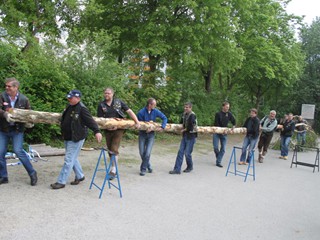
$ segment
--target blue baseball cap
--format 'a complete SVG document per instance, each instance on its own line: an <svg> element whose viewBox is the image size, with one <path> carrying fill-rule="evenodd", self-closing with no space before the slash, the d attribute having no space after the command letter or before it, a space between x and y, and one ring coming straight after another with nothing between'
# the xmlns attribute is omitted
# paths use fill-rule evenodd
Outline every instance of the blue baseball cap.
<svg viewBox="0 0 320 240"><path fill-rule="evenodd" d="M81 93L79 90L73 89L75 90L71 90L67 95L67 98L78 97L80 98L82 94Z"/></svg>

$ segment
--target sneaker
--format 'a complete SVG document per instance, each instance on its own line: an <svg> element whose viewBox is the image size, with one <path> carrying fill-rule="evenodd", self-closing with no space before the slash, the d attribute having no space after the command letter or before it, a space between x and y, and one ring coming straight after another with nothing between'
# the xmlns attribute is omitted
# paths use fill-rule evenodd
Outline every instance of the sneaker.
<svg viewBox="0 0 320 240"><path fill-rule="evenodd" d="M289 158L287 156L282 156L284 157L281 159L286 160Z"/></svg>
<svg viewBox="0 0 320 240"><path fill-rule="evenodd" d="M190 168L185 168L187 169L183 170L183 172L188 173L192 171L194 169Z"/></svg>
<svg viewBox="0 0 320 240"><path fill-rule="evenodd" d="M241 162L241 161L237 164L242 165L247 165L247 163L245 162Z"/></svg>
<svg viewBox="0 0 320 240"><path fill-rule="evenodd" d="M143 171L141 171L140 174L140 176L145 176L145 172Z"/></svg>
<svg viewBox="0 0 320 240"><path fill-rule="evenodd" d="M284 156L279 156L279 159L284 159Z"/></svg>
<svg viewBox="0 0 320 240"><path fill-rule="evenodd" d="M152 173L153 171L153 169L152 168L148 168L148 173Z"/></svg>
<svg viewBox="0 0 320 240"><path fill-rule="evenodd" d="M168 172L170 173L168 174L182 174L180 172L173 170Z"/></svg>
<svg viewBox="0 0 320 240"><path fill-rule="evenodd" d="M218 166L216 167L223 168L223 166L219 163L215 165Z"/></svg>

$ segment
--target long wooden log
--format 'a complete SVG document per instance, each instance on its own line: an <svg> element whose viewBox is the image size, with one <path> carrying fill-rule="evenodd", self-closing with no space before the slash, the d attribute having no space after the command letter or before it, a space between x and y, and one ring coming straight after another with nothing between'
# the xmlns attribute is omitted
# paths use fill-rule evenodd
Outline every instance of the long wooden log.
<svg viewBox="0 0 320 240"><path fill-rule="evenodd" d="M56 124L60 124L61 114L59 113L46 112L30 110L16 109L11 109L10 112L12 115L12 119L16 122L35 123ZM133 120L123 119L105 118L101 118L93 117L96 122L101 129L111 129L116 126L119 129L136 129L135 124ZM198 133L206 133L210 134L214 133L225 134L246 134L246 128L226 128L206 126L198 126ZM149 129L155 131L159 131L160 123L152 122L144 122L140 121L140 126L139 130L145 130ZM177 133L181 132L182 128L182 124L168 124L164 130L166 132L170 132Z"/></svg>

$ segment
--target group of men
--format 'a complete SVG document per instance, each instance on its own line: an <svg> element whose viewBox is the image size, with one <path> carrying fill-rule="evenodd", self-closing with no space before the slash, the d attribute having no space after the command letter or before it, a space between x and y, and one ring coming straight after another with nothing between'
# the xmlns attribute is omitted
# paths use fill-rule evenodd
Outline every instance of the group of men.
<svg viewBox="0 0 320 240"><path fill-rule="evenodd" d="M268 116L263 117L261 120L257 117L257 109L250 109L250 117L247 118L243 126L247 131L246 135L243 141L241 157L240 158L239 165L245 165L252 160L253 151L258 141L258 150L259 154L258 161L262 164L265 157L272 139L274 131L280 131L280 142L281 154L280 159L288 160L289 145L295 130L295 124L292 113L286 115L279 125L276 118L276 111L271 110ZM230 121L234 128L236 123L235 118L229 110L230 105L227 101L222 104L222 110L216 113L214 126L221 127L227 127ZM227 134L213 134L213 145L216 158L216 167L223 167L221 163L225 152L227 140ZM305 127L306 123L300 115L299 118L298 123L303 123L298 130L298 144L305 144L306 131ZM219 146L219 141L220 143L220 149Z"/></svg>
<svg viewBox="0 0 320 240"><path fill-rule="evenodd" d="M65 147L65 154L64 163L56 182L50 185L52 189L59 189L64 188L73 169L75 174L75 178L70 185L77 185L85 179L85 178L78 156L88 134L88 129L92 130L98 143L102 141L102 135L98 125L97 125L87 107L82 103L81 99L82 95L81 91L74 89L69 92L66 96L68 103L62 114L60 125ZM24 129L27 127L31 128L34 124L14 122L10 110L11 108L27 109L31 109L29 99L19 91L20 82L14 78L7 78L5 82L5 91L1 94L0 103L0 184L5 184L9 182L5 156L8 149L9 141L12 141L13 150L29 174L32 186L36 185L38 180L37 173L30 162L28 154L23 148ZM104 100L99 103L97 110L97 117L124 119L126 112L135 123L136 130L140 128L140 121L153 122L158 118L162 119L161 127L156 131L162 131L166 126L167 122L167 118L160 110L156 109L156 100L153 98L149 98L145 107L138 112L138 116L121 100L114 97L114 90L109 87L104 90ZM193 168L192 159L191 155L197 134L196 131L196 117L192 110L192 104L186 102L182 119L183 129L183 136L177 158L174 173L180 173L181 166L183 161L183 155L186 155L188 166L186 172L190 172ZM147 172L152 173L152 167L150 163L150 156L155 137L155 129L139 130L139 151L142 161L140 168L140 175L144 176ZM114 127L105 130L106 144L109 151L116 155L116 161L118 160L119 148L121 140L125 130ZM109 174L113 179L117 174L115 166L112 166Z"/></svg>
<svg viewBox="0 0 320 240"><path fill-rule="evenodd" d="M59 189L64 188L72 171L75 173L75 178L70 185L79 185L85 178L78 156L90 128L93 132L98 143L102 141L102 135L100 129L87 108L81 101L82 94L79 90L73 89L66 96L68 103L62 114L60 125L65 147L65 154L64 163L56 182L50 185L52 189ZM19 92L19 81L13 77L5 80L5 91L1 94L0 103L0 184L8 183L8 175L5 157L10 139L12 141L13 149L30 176L31 185L35 186L38 180L37 174L32 165L27 154L23 149L24 127L30 128L33 124L14 122L10 113L10 108L30 109L30 103L27 97ZM149 98L145 107L140 110L137 115L121 100L114 97L114 90L109 87L104 90L104 99L98 104L97 117L123 119L126 112L135 123L135 128L140 129L139 121L154 122L159 118L162 120L161 127L154 129L139 130L139 152L141 157L140 174L142 176L153 171L150 161L150 157L155 138L155 131L162 131L166 126L168 119L161 111L156 108L156 102L155 98ZM243 126L248 130L244 139L239 165L246 165L251 159L252 153L258 140L259 160L262 163L267 151L275 129L279 129L281 133L281 159L287 159L289 142L295 128L292 114L288 115L281 124L277 125L276 114L274 110L260 121L256 109L251 109L250 114ZM184 106L184 111L180 122L183 127L181 131L182 137L173 170L169 171L170 174L180 174L185 155L187 168L182 171L186 173L193 171L192 151L197 137L197 116L192 110L192 104L188 101ZM104 130L108 150L116 156L116 163L118 160L119 148L121 140L125 130L115 127ZM229 110L231 105L227 102L223 102L221 111L215 114L214 127L227 127L230 121L234 129L237 123L233 115ZM222 167L222 161L226 148L227 134L213 134L213 144L217 167ZM117 177L116 167L112 166L109 174L111 178ZM305 140L305 134L301 138Z"/></svg>

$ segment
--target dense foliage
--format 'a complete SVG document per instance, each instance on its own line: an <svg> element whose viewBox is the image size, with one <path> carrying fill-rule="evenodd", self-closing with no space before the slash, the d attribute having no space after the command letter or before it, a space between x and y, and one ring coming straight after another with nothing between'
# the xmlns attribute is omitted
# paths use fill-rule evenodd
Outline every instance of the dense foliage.
<svg viewBox="0 0 320 240"><path fill-rule="evenodd" d="M16 1L10 0L0 2L0 75L2 79L13 76L20 80L22 84L21 91L29 97L34 110L61 112L66 104L65 95L71 88L79 88L83 93L83 101L95 116L98 102L103 98L103 88L109 86L116 90L116 96L122 98L136 112L144 106L147 98L154 97L158 100L158 106L169 118L169 122L177 122L185 101L192 101L198 117L200 125L212 125L214 113L220 109L221 101L230 100L232 110L240 126L246 117L250 108L255 107L260 110L260 116L267 114L271 108L282 114L292 111L296 114L300 114L301 103L317 104L317 116L319 111L319 43L320 23L317 19L312 25L302 27L300 43L295 36L295 28L301 26L301 18L286 13L285 8L288 1L282 0L207 0L203 1L195 0L122 0L97 0L79 1L75 0L53 1L32 0ZM48 141L60 136L58 126L37 125L28 137L30 141Z"/></svg>

